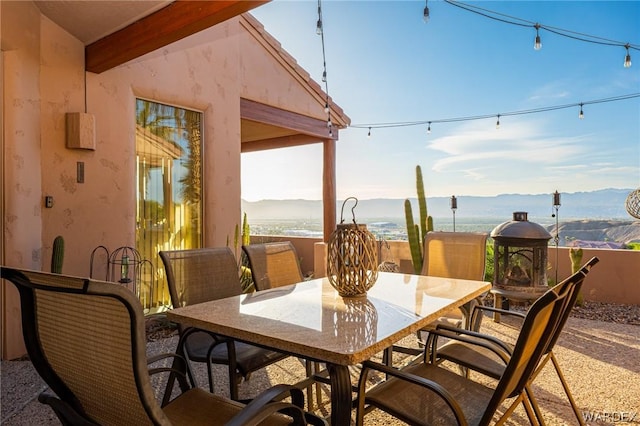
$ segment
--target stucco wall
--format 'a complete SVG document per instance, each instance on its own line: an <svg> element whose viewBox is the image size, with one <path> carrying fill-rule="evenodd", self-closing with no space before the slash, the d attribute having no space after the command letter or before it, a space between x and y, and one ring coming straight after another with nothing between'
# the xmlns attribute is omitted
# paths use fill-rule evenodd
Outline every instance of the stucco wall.
<svg viewBox="0 0 640 426"><path fill-rule="evenodd" d="M4 256L3 263L34 269L40 269L42 257L42 217L41 200L42 188L41 163L40 96L40 15L38 10L31 2L1 2L2 12L1 34L3 55L4 75L3 99L4 127L3 175L4 197L3 225L5 229ZM21 355L24 351L19 320L19 304L17 292L10 284L2 282L2 324L3 330L2 355L11 357ZM12 340L18 344L11 345Z"/></svg>
<svg viewBox="0 0 640 426"><path fill-rule="evenodd" d="M324 111L325 99L318 96L317 92L311 91L306 81L309 77L308 73L297 65L296 61L287 54L282 55L280 44L274 40L275 46L263 38L259 30L261 26L254 27L251 21L241 21L241 25L247 30L240 39L241 43L241 93L242 97L321 119L326 121L326 115ZM287 61L293 62L296 72L288 73L282 72L283 67L287 68ZM317 102L309 103L309 96L315 97ZM254 84L260 81L268 81L268 84ZM271 53L265 55L265 51Z"/></svg>
<svg viewBox="0 0 640 426"><path fill-rule="evenodd" d="M3 206L3 265L49 271L53 238L59 234L65 238L64 274L89 276L91 250L102 244L110 249L135 244L135 99L139 97L203 112L204 224L204 246L224 246L241 219L241 188L240 155L241 150L240 97L257 100L292 111L313 112L319 118L324 117L323 104L312 91L304 88L305 80L290 69L285 72L286 62L276 58L279 50L261 39L261 33L237 17L101 74L84 73L84 47L81 42L41 14L31 1L1 1L0 12L2 23L4 135ZM3 359L23 355L17 295L12 285L2 282ZM65 115L69 112L87 112L95 116L96 151L65 148ZM77 162L84 162L84 183L77 183ZM44 208L44 198L48 195L54 198L53 208Z"/></svg>
<svg viewBox="0 0 640 426"><path fill-rule="evenodd" d="M582 291L585 300L589 301L640 305L640 250L583 249L582 264L596 255L601 261L594 266L584 283ZM390 258L400 264L401 272L412 273L412 265L410 252L407 241L389 241L391 252ZM559 281L571 275L571 265L567 247L559 247L557 257L559 266L558 273ZM549 268L547 272L549 278L555 278L556 258L555 247L549 247L548 252L548 258Z"/></svg>

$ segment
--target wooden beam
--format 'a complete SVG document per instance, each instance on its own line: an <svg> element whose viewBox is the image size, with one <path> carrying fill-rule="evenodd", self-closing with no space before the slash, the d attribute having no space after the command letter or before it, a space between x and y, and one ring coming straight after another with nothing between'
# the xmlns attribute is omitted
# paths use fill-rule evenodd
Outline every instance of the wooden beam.
<svg viewBox="0 0 640 426"><path fill-rule="evenodd" d="M328 133L327 121L307 116L275 107L246 99L241 99L240 106L240 112L241 118L288 129L324 140L331 138ZM334 127L332 139L336 140L338 136L338 129Z"/></svg>
<svg viewBox="0 0 640 426"><path fill-rule="evenodd" d="M243 153L261 151L272 149L305 145L323 142L318 138L299 134L297 135L293 135L267 139L252 141L242 142L241 147L241 152Z"/></svg>
<svg viewBox="0 0 640 426"><path fill-rule="evenodd" d="M328 139L324 141L323 150L323 235L325 244L329 241L331 235L336 228L336 193L336 141L332 139Z"/></svg>
<svg viewBox="0 0 640 426"><path fill-rule="evenodd" d="M85 67L88 72L100 73L210 27L266 3L271 0L196 1L192 0L177 0L168 6L157 11L122 29L99 40L85 47Z"/></svg>

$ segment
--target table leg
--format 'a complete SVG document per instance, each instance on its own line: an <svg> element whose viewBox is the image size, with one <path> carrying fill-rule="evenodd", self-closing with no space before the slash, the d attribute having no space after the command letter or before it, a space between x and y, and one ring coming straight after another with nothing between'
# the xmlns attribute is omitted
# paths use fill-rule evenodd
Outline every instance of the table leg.
<svg viewBox="0 0 640 426"><path fill-rule="evenodd" d="M494 308L497 308L502 309L502 295L495 293L494 294ZM501 315L498 311L493 313L493 318L494 322L499 323L501 322Z"/></svg>
<svg viewBox="0 0 640 426"><path fill-rule="evenodd" d="M350 375L348 367L346 366L327 363L330 378L331 394L331 425L341 426L351 424L352 399L352 388Z"/></svg>

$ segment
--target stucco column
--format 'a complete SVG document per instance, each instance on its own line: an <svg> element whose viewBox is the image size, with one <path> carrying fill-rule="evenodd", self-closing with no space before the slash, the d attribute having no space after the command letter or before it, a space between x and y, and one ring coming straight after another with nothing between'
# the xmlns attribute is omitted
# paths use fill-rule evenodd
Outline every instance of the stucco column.
<svg viewBox="0 0 640 426"><path fill-rule="evenodd" d="M323 220L324 242L328 242L331 234L336 228L336 141L333 139L326 139L323 143Z"/></svg>

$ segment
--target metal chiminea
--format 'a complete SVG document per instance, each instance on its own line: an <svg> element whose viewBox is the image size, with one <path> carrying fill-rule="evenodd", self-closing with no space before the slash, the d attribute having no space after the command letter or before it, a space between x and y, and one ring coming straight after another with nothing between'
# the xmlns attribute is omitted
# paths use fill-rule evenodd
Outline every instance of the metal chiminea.
<svg viewBox="0 0 640 426"><path fill-rule="evenodd" d="M552 237L546 229L538 224L528 221L526 212L513 212L513 220L501 224L495 227L490 234L494 241L494 268L495 273L493 283L494 289L508 299L521 300L535 300L548 289L546 272L547 268L547 256L548 242Z"/></svg>

